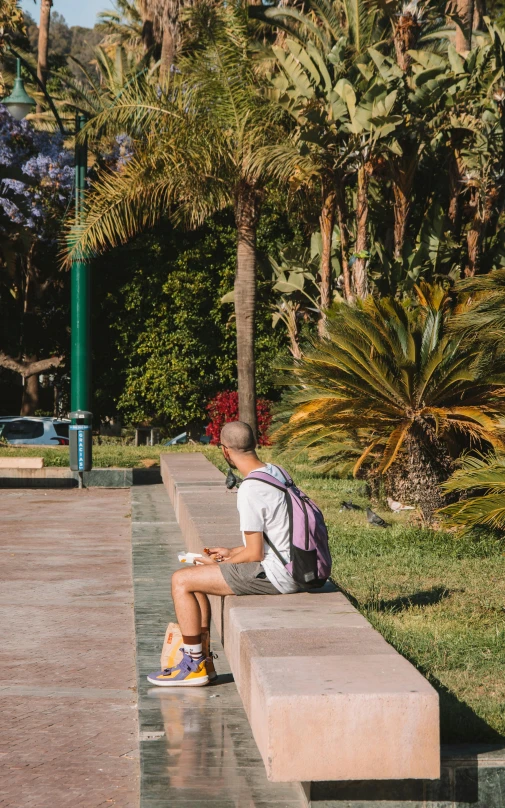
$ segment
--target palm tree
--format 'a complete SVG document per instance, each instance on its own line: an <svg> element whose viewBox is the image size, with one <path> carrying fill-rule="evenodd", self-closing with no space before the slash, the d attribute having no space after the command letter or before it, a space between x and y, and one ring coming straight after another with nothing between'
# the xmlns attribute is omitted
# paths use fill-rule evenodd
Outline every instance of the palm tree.
<svg viewBox="0 0 505 808"><path fill-rule="evenodd" d="M161 51L160 74L163 79L167 77L175 60L180 43L180 23L179 18L181 5L180 0L139 0L140 9L144 20L147 24L146 31L152 31L153 39L161 44Z"/></svg>
<svg viewBox="0 0 505 808"><path fill-rule="evenodd" d="M332 301L331 245L334 226L338 222L341 248L341 262L346 300L352 300L354 296L363 297L368 293L365 269L368 239L368 179L371 169L370 160L350 168L349 159L356 145L348 136L343 118L348 118L347 101L354 93L353 84L360 76L355 63L373 42L379 38L382 30L380 12L363 3L345 0L338 9L333 3L312 1L307 4L307 13L286 5L251 8L251 15L273 25L290 36L281 39L282 45L273 48L281 74L273 77L278 100L296 121L297 130L291 143L275 151L266 151L262 157L275 177L292 182L296 188L303 184L311 186L318 180L320 188L320 228L322 243L320 271L320 294L322 314L319 325L320 334L324 332L325 313ZM358 188L354 284L351 278L348 255L348 232L345 183L350 174L357 174Z"/></svg>
<svg viewBox="0 0 505 808"><path fill-rule="evenodd" d="M343 463L351 464L355 476L368 467L372 479L383 477L387 492L396 499L418 505L428 518L443 502L438 486L452 473L454 457L466 447L505 447L505 355L490 347L483 352L480 342L470 343L447 334L447 326L454 314L454 305L448 294L439 286L430 287L424 284L417 288L416 301L402 303L392 298L369 298L354 308L342 303L327 322L328 338L314 342L313 349L289 369L286 382L291 388L285 403L284 422L274 437L281 445L308 452L310 457L323 461L325 469L339 469Z"/></svg>
<svg viewBox="0 0 505 808"><path fill-rule="evenodd" d="M178 70L162 90L144 75L126 85L110 105L89 123L88 134L127 132L135 141L135 155L120 172L102 172L92 187L85 226L68 252L68 261L79 248L94 253L127 240L168 212L176 220L195 228L216 211L232 205L237 229L237 264L234 301L236 315L238 384L240 417L256 431L254 346L256 293L256 233L264 191L263 178L251 169L252 159L258 149L276 140L279 134L276 109L258 91L258 77L250 54L246 10L229 6L213 7L202 5L192 10L192 25L200 32L198 49L179 61Z"/></svg>
<svg viewBox="0 0 505 808"><path fill-rule="evenodd" d="M144 21L137 0L115 0L114 8L98 13L98 28L105 35L104 44L120 45L126 49L138 52L141 46L145 46Z"/></svg>
<svg viewBox="0 0 505 808"><path fill-rule="evenodd" d="M49 39L50 21L50 17L52 4L52 0L41 0L39 25L38 46L37 77L45 88L47 79L48 65ZM41 110L37 109L38 113Z"/></svg>

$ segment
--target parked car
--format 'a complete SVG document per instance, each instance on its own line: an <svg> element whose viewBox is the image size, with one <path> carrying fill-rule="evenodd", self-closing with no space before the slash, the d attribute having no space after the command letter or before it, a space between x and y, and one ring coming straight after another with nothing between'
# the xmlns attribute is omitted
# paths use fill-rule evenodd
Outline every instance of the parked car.
<svg viewBox="0 0 505 808"><path fill-rule="evenodd" d="M183 432L163 444L163 445L167 446L171 446L184 444L188 443L189 438L187 432ZM199 436L198 442L204 444L210 444L211 437L204 434Z"/></svg>
<svg viewBox="0 0 505 808"><path fill-rule="evenodd" d="M69 445L69 430L70 420L47 417L9 416L0 416L0 436L12 445L26 444L35 445Z"/></svg>

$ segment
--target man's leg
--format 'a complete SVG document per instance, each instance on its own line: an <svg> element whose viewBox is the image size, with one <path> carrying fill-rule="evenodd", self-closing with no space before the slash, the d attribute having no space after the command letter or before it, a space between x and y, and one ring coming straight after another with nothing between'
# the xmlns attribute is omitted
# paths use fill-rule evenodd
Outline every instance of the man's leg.
<svg viewBox="0 0 505 808"><path fill-rule="evenodd" d="M159 686L199 686L207 684L210 679L207 661L202 649L202 628L209 623L210 611L207 594L218 595L234 594L225 581L218 564L213 565L197 566L179 570L172 575L172 592L175 609L183 638L184 655L178 667L148 675L148 681Z"/></svg>
<svg viewBox="0 0 505 808"><path fill-rule="evenodd" d="M201 630L206 621L208 627L210 620L210 605L206 595L230 595L234 594L224 579L218 564L196 566L178 570L172 575L172 595L177 618L183 638L189 638L194 642L196 637L201 637ZM205 615L200 604L204 605Z"/></svg>

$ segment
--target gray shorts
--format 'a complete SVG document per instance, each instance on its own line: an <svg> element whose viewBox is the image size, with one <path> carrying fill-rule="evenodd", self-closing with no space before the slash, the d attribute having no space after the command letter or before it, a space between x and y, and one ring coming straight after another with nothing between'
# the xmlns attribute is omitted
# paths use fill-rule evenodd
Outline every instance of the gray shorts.
<svg viewBox="0 0 505 808"><path fill-rule="evenodd" d="M260 562L248 562L244 563L221 563L220 568L224 579L235 595L277 595L281 594L277 588L268 580Z"/></svg>

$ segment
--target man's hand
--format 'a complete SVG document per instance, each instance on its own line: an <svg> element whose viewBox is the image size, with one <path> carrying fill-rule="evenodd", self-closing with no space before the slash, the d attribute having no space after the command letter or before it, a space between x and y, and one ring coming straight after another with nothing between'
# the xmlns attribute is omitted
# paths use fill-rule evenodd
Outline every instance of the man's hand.
<svg viewBox="0 0 505 808"><path fill-rule="evenodd" d="M216 563L217 559L213 557L210 557L203 555L202 556L194 559L193 564L194 565L207 565Z"/></svg>
<svg viewBox="0 0 505 808"><path fill-rule="evenodd" d="M231 557L232 553L230 548L218 547L214 547L212 548L208 548L208 552L211 558L216 561Z"/></svg>

